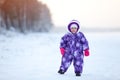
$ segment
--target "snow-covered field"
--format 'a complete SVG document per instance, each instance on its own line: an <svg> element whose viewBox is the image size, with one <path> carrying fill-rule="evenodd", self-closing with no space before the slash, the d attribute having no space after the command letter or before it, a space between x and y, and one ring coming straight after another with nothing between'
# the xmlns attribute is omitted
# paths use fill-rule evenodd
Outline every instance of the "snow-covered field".
<svg viewBox="0 0 120 80"><path fill-rule="evenodd" d="M112 33L85 33L86 36L89 42L90 48L90 53L91 53L89 57L85 57L84 60L84 69L83 73L81 77L76 77L74 73L73 66L74 65L71 65L67 72L63 75L58 74L57 72L59 68L61 59L61 55L59 51L59 44L61 36L63 36L64 33L35 33L25 34L21 34L15 33L17 34L12 34L0 35L0 80L120 80L120 33L114 32Z"/></svg>

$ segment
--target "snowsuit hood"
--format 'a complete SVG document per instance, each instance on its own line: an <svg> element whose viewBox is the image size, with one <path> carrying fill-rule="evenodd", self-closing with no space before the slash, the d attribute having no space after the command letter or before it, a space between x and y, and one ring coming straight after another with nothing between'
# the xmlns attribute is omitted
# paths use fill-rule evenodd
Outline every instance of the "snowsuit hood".
<svg viewBox="0 0 120 80"><path fill-rule="evenodd" d="M76 25L77 25L77 32L79 30L80 26L78 21L76 20L72 20L68 25L68 29L71 33L71 30L70 29L73 24Z"/></svg>

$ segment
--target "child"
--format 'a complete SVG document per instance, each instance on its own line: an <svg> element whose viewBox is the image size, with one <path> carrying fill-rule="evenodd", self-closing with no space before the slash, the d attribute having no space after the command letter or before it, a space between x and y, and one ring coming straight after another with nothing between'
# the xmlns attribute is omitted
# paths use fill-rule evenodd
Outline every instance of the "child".
<svg viewBox="0 0 120 80"><path fill-rule="evenodd" d="M85 37L83 33L82 32L78 32L78 31L80 27L79 23L77 22L79 21L73 20L72 20L70 24L68 26L69 33L65 34L61 39L60 46L60 50L62 55L62 59L60 68L58 72L60 74L64 74L67 70L71 64L72 60L73 62L74 67L74 71L76 75L77 76L81 76L81 75L83 68L83 61L84 55L87 56L89 56L89 49L88 42Z"/></svg>

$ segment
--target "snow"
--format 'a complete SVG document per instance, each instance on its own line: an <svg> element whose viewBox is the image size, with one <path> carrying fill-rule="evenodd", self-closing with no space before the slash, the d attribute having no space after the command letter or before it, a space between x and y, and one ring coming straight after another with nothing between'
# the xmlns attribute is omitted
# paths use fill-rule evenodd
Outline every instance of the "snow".
<svg viewBox="0 0 120 80"><path fill-rule="evenodd" d="M88 57L84 57L84 68L83 73L81 77L76 77L74 73L73 65L71 65L67 72L63 75L58 74L57 72L59 68L61 60L61 55L59 51L59 44L61 36L65 35L63 34L65 33L56 33L52 32L50 33L39 33L21 34L17 33L7 34L6 35L0 34L0 80L120 80L120 63L119 65L120 59L120 53L119 49L120 43L120 34L119 32L97 33L85 33L86 36L89 42L90 48L90 56Z"/></svg>

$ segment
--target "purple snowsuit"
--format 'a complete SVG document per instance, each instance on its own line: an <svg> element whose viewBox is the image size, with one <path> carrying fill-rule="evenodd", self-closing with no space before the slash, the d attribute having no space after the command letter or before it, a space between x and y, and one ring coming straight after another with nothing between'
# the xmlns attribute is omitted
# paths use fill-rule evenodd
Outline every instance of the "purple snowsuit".
<svg viewBox="0 0 120 80"><path fill-rule="evenodd" d="M60 48L64 48L65 50L65 52L63 56L62 55L62 59L60 69L64 71L65 73L69 67L70 66L72 61L73 61L74 69L75 73L82 73L83 67L83 60L84 56L83 51L87 49L89 49L88 42L85 37L83 33L82 32L78 32L74 34L72 33L68 33L64 35L61 39L60 46Z"/></svg>

